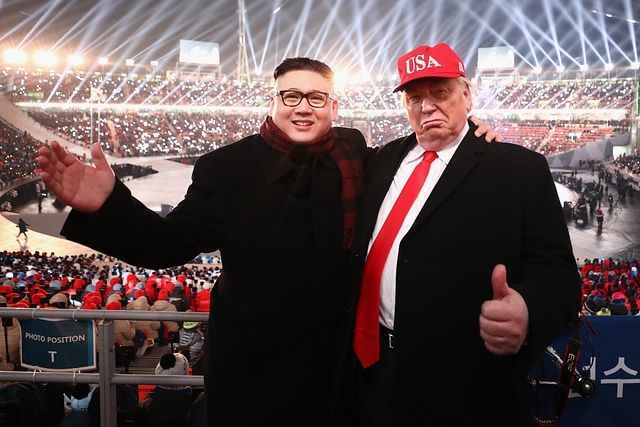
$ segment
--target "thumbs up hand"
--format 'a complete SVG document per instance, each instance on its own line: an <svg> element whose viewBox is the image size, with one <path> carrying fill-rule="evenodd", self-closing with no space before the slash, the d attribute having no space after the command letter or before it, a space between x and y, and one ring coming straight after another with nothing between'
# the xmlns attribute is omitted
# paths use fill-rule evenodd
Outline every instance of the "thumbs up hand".
<svg viewBox="0 0 640 427"><path fill-rule="evenodd" d="M485 343L485 347L492 353L496 355L512 355L517 353L524 343L528 333L528 308L522 296L516 291L510 288L506 281L506 266L499 264L494 267L491 279L493 291L493 299L483 303L479 320L480 334Z"/></svg>

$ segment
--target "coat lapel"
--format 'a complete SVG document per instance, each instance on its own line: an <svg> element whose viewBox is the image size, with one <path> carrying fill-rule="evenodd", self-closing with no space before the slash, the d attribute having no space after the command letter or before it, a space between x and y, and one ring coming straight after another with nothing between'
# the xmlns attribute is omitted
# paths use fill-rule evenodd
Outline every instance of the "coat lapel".
<svg viewBox="0 0 640 427"><path fill-rule="evenodd" d="M468 174L478 162L478 154L484 152L484 142L473 135L474 127L467 134L459 146L447 167L430 195L411 228L406 235L409 235L427 219L449 196L463 181Z"/></svg>

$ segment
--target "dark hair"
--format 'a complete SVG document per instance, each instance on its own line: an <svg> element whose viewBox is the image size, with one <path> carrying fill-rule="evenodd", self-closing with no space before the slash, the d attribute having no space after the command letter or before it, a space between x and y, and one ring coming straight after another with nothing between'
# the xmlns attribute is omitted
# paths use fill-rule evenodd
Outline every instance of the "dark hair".
<svg viewBox="0 0 640 427"><path fill-rule="evenodd" d="M164 370L168 369L173 368L176 364L177 359L173 353L170 353L163 355L160 360L160 365Z"/></svg>
<svg viewBox="0 0 640 427"><path fill-rule="evenodd" d="M274 80L275 80L289 72L294 71L310 71L315 72L321 75L332 83L334 82L334 71L326 64L317 60L305 57L296 57L292 58L287 58L279 65L278 65L274 71Z"/></svg>
<svg viewBox="0 0 640 427"><path fill-rule="evenodd" d="M90 391L90 389L89 385L84 383L79 383L81 384L76 384L73 388L71 393L72 397L73 397L78 400L81 400L85 398L89 395Z"/></svg>

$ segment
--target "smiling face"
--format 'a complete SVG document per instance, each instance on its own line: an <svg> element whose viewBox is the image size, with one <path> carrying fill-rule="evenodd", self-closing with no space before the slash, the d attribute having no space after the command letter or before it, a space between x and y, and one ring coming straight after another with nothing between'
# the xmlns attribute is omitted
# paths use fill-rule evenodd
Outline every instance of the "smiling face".
<svg viewBox="0 0 640 427"><path fill-rule="evenodd" d="M410 83L404 88L403 99L404 105L407 110L409 121L416 134L418 142L427 151L437 151L444 148L456 138L463 128L466 122L468 113L471 109L471 94L468 86L463 80L448 78L423 78Z"/></svg>
<svg viewBox="0 0 640 427"><path fill-rule="evenodd" d="M327 133L331 127L332 121L337 118L338 110L338 101L330 98L323 108L312 108L307 99L302 99L299 105L290 108L284 104L280 96L275 94L271 94L270 116L277 127L296 143L307 144ZM279 76L275 84L275 92L286 90L295 90L305 94L316 91L333 94L333 83L317 72L304 70L295 70Z"/></svg>

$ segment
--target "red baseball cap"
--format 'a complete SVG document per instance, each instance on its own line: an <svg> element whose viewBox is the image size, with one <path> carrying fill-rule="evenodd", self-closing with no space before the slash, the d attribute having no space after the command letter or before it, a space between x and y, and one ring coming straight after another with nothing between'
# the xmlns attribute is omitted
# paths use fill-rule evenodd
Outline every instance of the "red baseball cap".
<svg viewBox="0 0 640 427"><path fill-rule="evenodd" d="M464 63L456 53L446 43L441 43L432 47L428 46L420 46L400 57L397 62L397 66L400 79L400 85L395 88L393 92L401 91L406 84L415 80L428 77L453 78L461 77L466 77L466 73Z"/></svg>

